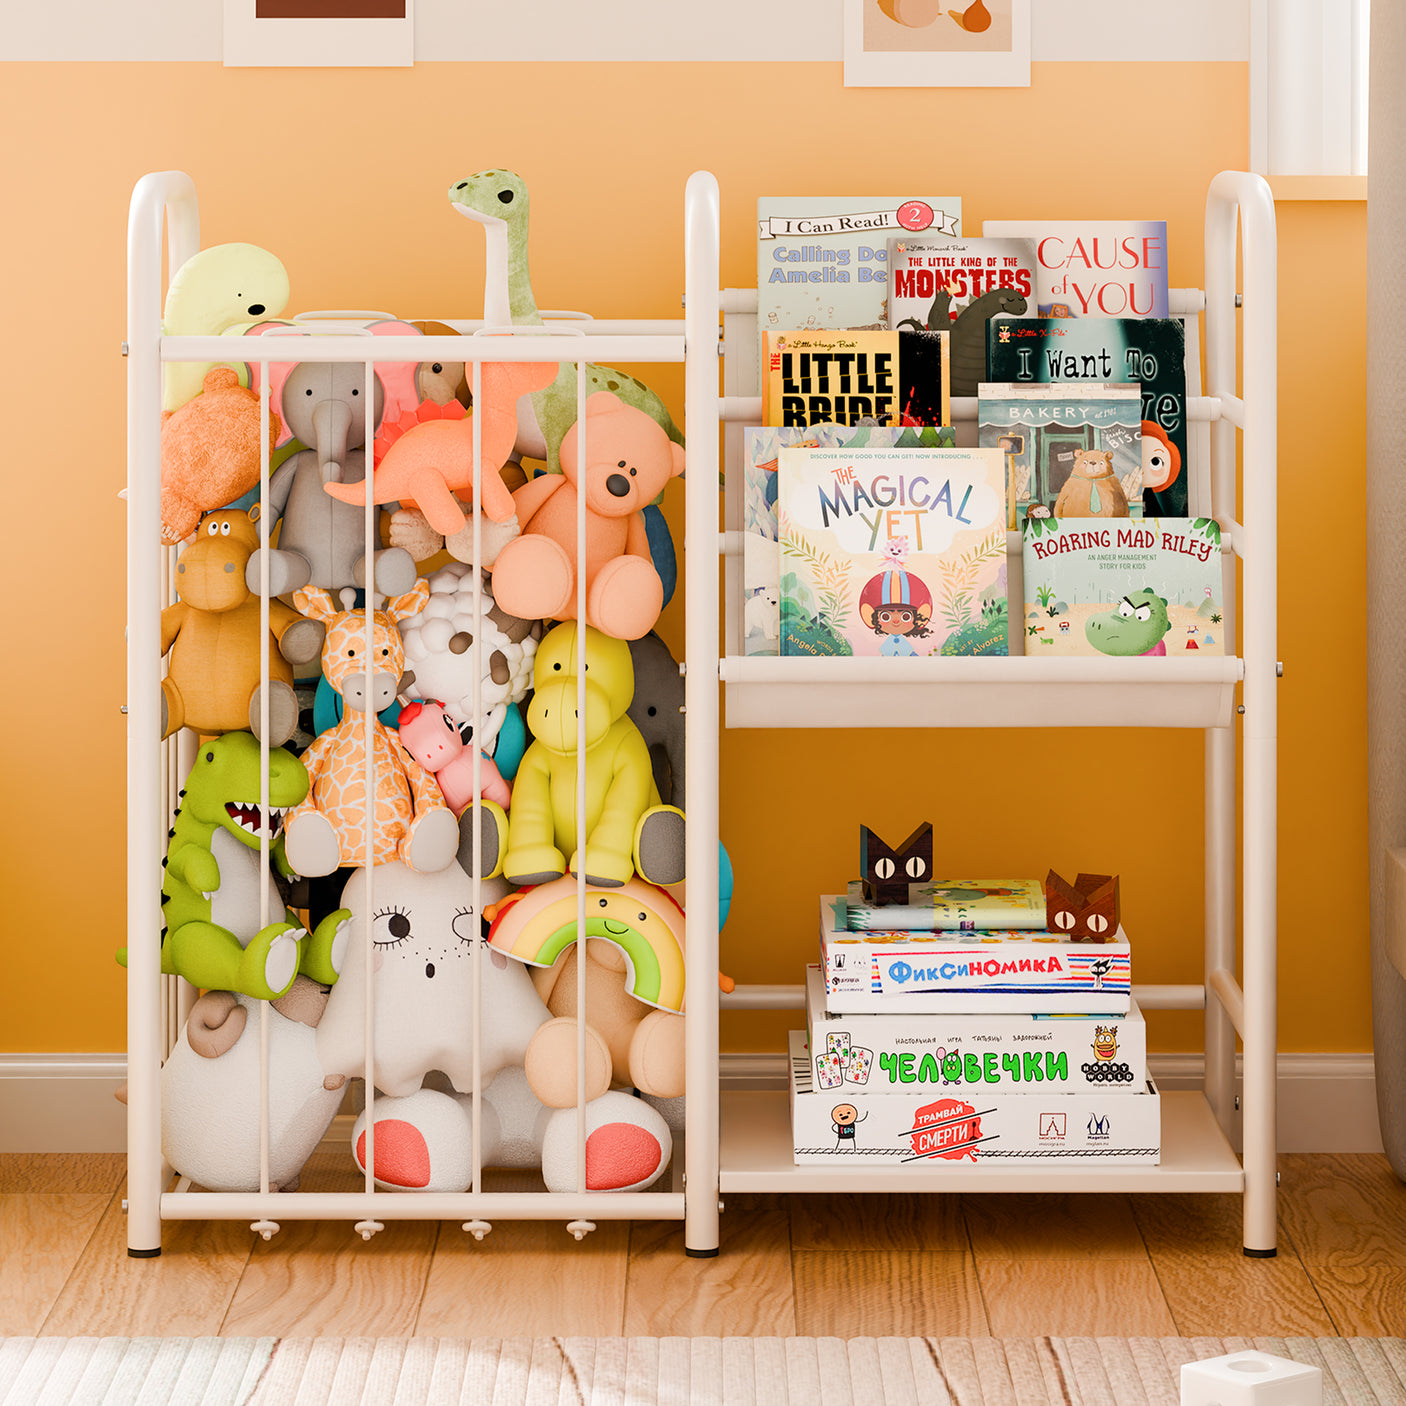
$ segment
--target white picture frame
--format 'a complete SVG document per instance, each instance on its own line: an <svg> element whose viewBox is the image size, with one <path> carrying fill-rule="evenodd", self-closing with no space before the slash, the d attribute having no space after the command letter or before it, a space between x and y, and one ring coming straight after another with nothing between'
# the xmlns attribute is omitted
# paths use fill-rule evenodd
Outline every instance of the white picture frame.
<svg viewBox="0 0 1406 1406"><path fill-rule="evenodd" d="M414 64L414 0L223 0L223 65L229 67L408 67Z"/></svg>
<svg viewBox="0 0 1406 1406"><path fill-rule="evenodd" d="M1029 87L1030 81L1031 0L902 0L844 0L844 85L850 87ZM984 27L968 32L963 22L973 10L972 24L986 20Z"/></svg>

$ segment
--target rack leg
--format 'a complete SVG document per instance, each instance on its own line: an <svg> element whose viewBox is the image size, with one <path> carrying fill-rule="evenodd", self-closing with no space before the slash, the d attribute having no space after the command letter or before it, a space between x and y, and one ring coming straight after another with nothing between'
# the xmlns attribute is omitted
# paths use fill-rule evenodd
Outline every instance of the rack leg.
<svg viewBox="0 0 1406 1406"><path fill-rule="evenodd" d="M1233 727L1208 729L1205 735L1205 971L1236 971L1236 741ZM1236 1037L1233 1022L1207 985L1204 1016L1205 1094L1226 1137L1233 1135Z"/></svg>

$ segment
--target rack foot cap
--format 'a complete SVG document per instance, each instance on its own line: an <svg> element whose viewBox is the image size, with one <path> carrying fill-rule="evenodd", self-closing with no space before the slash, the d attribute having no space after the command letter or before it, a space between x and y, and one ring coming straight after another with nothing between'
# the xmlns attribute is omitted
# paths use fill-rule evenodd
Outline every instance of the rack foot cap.
<svg viewBox="0 0 1406 1406"><path fill-rule="evenodd" d="M128 1257L138 1259L146 1259L159 1257L163 1251L158 1247L151 1249L139 1249L129 1247L127 1251Z"/></svg>
<svg viewBox="0 0 1406 1406"><path fill-rule="evenodd" d="M1263 1249L1256 1249L1248 1247L1243 1247L1243 1255L1246 1257L1264 1259L1273 1258L1277 1257L1277 1248Z"/></svg>
<svg viewBox="0 0 1406 1406"><path fill-rule="evenodd" d="M718 1256L720 1252L719 1248L715 1247L710 1249L697 1249L690 1247L686 1247L685 1252L686 1256L692 1258L713 1258Z"/></svg>

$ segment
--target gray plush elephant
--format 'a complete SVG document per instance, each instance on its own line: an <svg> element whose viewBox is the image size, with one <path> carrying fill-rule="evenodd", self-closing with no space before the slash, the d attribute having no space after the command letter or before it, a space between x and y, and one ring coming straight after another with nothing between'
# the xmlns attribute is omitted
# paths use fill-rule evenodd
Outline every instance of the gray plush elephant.
<svg viewBox="0 0 1406 1406"><path fill-rule="evenodd" d="M652 631L639 639L629 642L635 681L634 697L627 712L648 745L655 782L663 803L683 808L685 797L685 686L678 664L658 634Z"/></svg>
<svg viewBox="0 0 1406 1406"><path fill-rule="evenodd" d="M364 367L354 363L300 363L289 368L276 409L292 436L309 447L284 462L270 478L268 506L273 522L282 521L279 545L270 550L270 595L282 595L310 584L334 590L350 586L366 587L364 508L338 501L323 490L324 482L359 483L365 479L367 428ZM374 552L374 588L385 596L396 596L412 588L416 574L415 562L407 551L394 548ZM371 409L372 435L382 416L385 394L379 373L374 380L375 399ZM259 589L262 551L247 563L247 581L251 592Z"/></svg>

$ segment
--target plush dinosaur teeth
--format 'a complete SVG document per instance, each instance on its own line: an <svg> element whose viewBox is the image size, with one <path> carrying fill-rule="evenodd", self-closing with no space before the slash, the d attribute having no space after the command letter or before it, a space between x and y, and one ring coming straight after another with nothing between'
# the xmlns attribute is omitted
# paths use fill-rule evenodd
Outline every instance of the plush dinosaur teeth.
<svg viewBox="0 0 1406 1406"><path fill-rule="evenodd" d="M231 802L226 805L227 814L256 836L262 832L260 809L257 803L239 803ZM269 806L270 835L277 835L288 807Z"/></svg>

